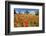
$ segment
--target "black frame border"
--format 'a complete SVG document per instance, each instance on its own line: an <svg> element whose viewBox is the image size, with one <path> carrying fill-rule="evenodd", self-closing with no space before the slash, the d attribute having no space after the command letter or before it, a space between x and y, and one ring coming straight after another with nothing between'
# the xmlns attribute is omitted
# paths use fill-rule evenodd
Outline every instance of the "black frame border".
<svg viewBox="0 0 46 36"><path fill-rule="evenodd" d="M44 33L45 31L45 3L42 3L38 2L40 3L30 2L24 2L12 1L5 1L5 35L10 35L23 34L28 34L32 33L30 34L39 33ZM17 32L10 32L10 4L16 4L29 5L35 5L42 6L42 20L43 18L42 23L42 27L43 25L42 30L34 31L23 31L19 32L21 31Z"/></svg>

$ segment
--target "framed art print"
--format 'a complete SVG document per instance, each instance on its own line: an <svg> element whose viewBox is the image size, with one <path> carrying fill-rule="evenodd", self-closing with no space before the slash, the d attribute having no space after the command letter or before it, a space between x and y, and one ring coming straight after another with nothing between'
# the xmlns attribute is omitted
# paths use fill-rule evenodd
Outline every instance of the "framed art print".
<svg viewBox="0 0 46 36"><path fill-rule="evenodd" d="M40 3L30 2L21 2L9 1L5 1L5 34L8 35L23 34L26 34L33 33L31 34L36 33L44 33L44 15L45 17L44 13L44 9L45 11L44 7L44 3Z"/></svg>

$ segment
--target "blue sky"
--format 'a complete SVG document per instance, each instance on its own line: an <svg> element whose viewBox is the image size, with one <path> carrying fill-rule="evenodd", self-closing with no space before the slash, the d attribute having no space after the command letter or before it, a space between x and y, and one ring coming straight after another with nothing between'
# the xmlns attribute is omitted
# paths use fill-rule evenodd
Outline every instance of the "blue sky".
<svg viewBox="0 0 46 36"><path fill-rule="evenodd" d="M19 8L15 8L15 12L17 13L21 12L19 13L23 13L26 12L26 9L29 13L33 11L34 12L38 11L40 9L31 9Z"/></svg>

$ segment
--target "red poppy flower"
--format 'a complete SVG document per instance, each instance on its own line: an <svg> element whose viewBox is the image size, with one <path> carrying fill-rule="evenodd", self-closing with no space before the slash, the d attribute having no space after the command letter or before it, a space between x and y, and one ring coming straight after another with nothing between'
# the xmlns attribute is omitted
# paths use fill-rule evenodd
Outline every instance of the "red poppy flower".
<svg viewBox="0 0 46 36"><path fill-rule="evenodd" d="M28 21L26 19L25 21L24 24L25 22L25 27L28 27Z"/></svg>

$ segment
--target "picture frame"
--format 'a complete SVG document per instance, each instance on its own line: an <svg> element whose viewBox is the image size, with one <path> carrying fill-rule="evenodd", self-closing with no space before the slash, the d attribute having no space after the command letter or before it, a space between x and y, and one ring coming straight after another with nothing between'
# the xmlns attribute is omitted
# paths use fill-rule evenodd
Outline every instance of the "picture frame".
<svg viewBox="0 0 46 36"><path fill-rule="evenodd" d="M16 35L16 34L34 34L34 33L44 33L45 32L45 27L44 26L45 26L45 6L44 6L45 4L44 3L41 3L39 2L39 3L36 3L36 2L18 2L18 1L5 1L5 35ZM31 27L28 28L28 27L25 27L24 26L19 28L19 27L14 27L10 25L14 25L12 24L13 23L13 18L12 17L14 15L13 12L15 13L15 11L17 9L17 10L20 10L20 12L23 11L24 12L24 10L28 10L28 11L31 10L31 11L34 11L39 9L39 19L37 19L42 21L39 21L40 22L39 24L41 27L37 28L38 26L37 27L35 26L35 28L33 27L31 28ZM23 14L23 13L20 13L18 11L16 11L16 14L18 12L19 14ZM32 14L34 15L33 13L35 12L31 13ZM33 8L32 10L31 8ZM13 14L12 16L11 14ZM42 8L40 9L40 8ZM13 9L15 9L13 10ZM11 12L11 11L13 11ZM12 13L10 14L10 13ZM40 18L42 18L40 19ZM42 23L40 24L40 23ZM14 28L16 28L14 29ZM26 8L25 8L26 7ZM30 12L29 13L30 13ZM25 16L25 15L24 15ZM25 20L25 19L24 20ZM24 27L24 28L23 27ZM13 30L12 30L13 29Z"/></svg>

